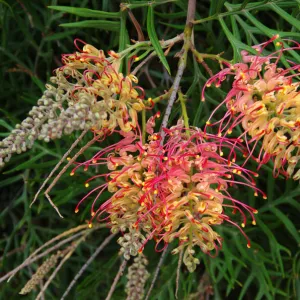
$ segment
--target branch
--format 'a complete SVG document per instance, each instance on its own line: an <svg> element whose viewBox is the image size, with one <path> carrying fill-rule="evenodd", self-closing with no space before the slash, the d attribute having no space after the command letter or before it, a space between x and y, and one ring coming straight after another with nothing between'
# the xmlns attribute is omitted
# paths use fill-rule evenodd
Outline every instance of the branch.
<svg viewBox="0 0 300 300"><path fill-rule="evenodd" d="M181 51L181 55L179 60L177 73L175 77L170 98L168 103L164 117L162 122L160 131L161 135L161 143L163 143L165 137L165 133L163 128L167 127L168 122L172 109L174 102L176 98L179 87L184 71L186 67L187 55L192 45L191 40L193 29L193 25L192 21L194 20L196 5L196 0L189 0L188 5L188 11L185 29L184 32L184 44Z"/></svg>
<svg viewBox="0 0 300 300"><path fill-rule="evenodd" d="M127 264L127 260L125 259L124 259L121 265L120 266L120 267L116 276L113 283L107 296L105 300L110 300L114 291L119 280L122 275L125 268Z"/></svg>
<svg viewBox="0 0 300 300"><path fill-rule="evenodd" d="M104 248L111 240L111 239L115 237L116 234L112 234L106 238L96 250L94 253L87 261L79 271L74 278L66 290L61 298L61 300L65 299L65 298L69 293L72 288L83 273L91 263Z"/></svg>
<svg viewBox="0 0 300 300"><path fill-rule="evenodd" d="M158 265L157 265L153 279L151 283L151 285L145 298L145 300L148 300L150 296L152 290L156 281L160 270L163 263L165 257L168 251L168 245L164 250L160 258Z"/></svg>

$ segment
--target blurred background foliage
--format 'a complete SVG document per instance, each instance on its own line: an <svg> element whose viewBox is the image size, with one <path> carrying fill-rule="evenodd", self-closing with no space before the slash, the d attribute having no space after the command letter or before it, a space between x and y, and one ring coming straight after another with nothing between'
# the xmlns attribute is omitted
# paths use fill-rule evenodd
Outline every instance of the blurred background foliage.
<svg viewBox="0 0 300 300"><path fill-rule="evenodd" d="M124 1L120 13L120 1L98 0L49 1L0 0L1 43L0 48L0 83L2 90L0 97L0 135L3 139L15 125L25 118L26 114L41 96L52 70L60 66L60 54L74 52L73 39L79 38L103 50L123 50L131 39L138 40L138 35L128 14L129 8L141 26L146 40L149 40L147 29L147 9L151 3L154 7L155 16L153 25L160 41L171 38L183 32L187 9L187 0ZM182 267L178 299L300 299L300 281L298 277L300 269L299 250L300 241L299 232L300 190L299 183L279 178L275 180L272 176L272 164L262 167L257 185L267 193L269 199L255 198L252 191L233 189L234 197L259 209L256 226L246 226L245 230L252 242L252 249L247 249L245 241L236 228L224 224L219 231L224 237L224 246L218 257L212 258L199 252L200 265L194 273L190 274ZM32 150L14 157L0 172L0 272L1 276L19 265L37 248L50 239L68 229L85 223L87 213L74 214L75 205L85 193L84 182L92 173L78 173L71 179L66 173L52 191L53 200L65 217L61 220L42 195L30 210L29 205L42 182L79 134L78 133L50 143L37 142ZM197 50L202 53L222 53L224 58L238 60L242 49L251 50L250 46L266 40L278 32L283 37L300 41L299 0L287 1L244 1L238 0L222 1L198 1L194 39ZM66 299L104 299L118 269L120 261L115 238L89 267ZM201 88L210 74L190 55L188 59L188 66L181 83L181 89L188 97L187 105L191 124L202 128L213 108L222 100L228 83L223 84L224 90L211 88L206 96L207 102L200 102ZM45 294L45 299L59 299L74 276L104 238L110 234L108 228L94 231L77 249L75 253L60 270ZM171 75L163 68L158 58L152 59L138 74L140 85L145 89L147 97L157 97L170 88L177 69L177 59L173 57L180 50L180 45L174 45L167 57ZM174 299L176 270L178 257L168 255L163 265L151 299ZM41 263L23 269L9 283L1 282L0 298L20 299L18 293ZM154 251L154 243L149 243L145 250L149 263L149 271L152 277L160 255ZM122 276L112 299L125 299L126 276ZM180 104L175 104L170 123L180 117ZM206 61L215 74L219 67L217 62ZM37 289L23 298L34 300L38 293ZM66 6L70 10L53 10L47 6ZM96 11L73 10L69 7L88 8ZM163 102L156 107L163 113L165 106ZM293 60L299 61L299 54L292 52ZM79 143L78 149L86 143L88 137ZM85 152L84 156L88 158L93 148ZM255 169L255 163L248 163L249 168ZM123 64L123 71L126 72L127 65ZM103 147L109 144L111 140L103 143Z"/></svg>

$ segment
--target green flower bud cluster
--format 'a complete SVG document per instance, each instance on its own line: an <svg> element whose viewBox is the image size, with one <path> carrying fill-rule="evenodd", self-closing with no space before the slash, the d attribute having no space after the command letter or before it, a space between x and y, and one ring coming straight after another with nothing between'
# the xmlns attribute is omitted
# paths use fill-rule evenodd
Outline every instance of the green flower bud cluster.
<svg viewBox="0 0 300 300"><path fill-rule="evenodd" d="M147 270L146 267L148 265L148 261L144 255L142 253L135 258L134 259L134 263L128 268L128 272L127 277L128 281L126 285L127 300L140 300L144 299L145 289L145 284L150 275Z"/></svg>

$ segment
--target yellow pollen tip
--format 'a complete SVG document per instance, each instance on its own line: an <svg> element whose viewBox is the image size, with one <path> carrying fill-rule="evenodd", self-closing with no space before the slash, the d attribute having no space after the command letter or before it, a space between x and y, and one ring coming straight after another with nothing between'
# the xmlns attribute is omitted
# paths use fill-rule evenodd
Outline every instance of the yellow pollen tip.
<svg viewBox="0 0 300 300"><path fill-rule="evenodd" d="M240 170L236 173L240 175L242 172Z"/></svg>
<svg viewBox="0 0 300 300"><path fill-rule="evenodd" d="M259 175L260 174L256 173L255 172L254 177L259 177Z"/></svg>
<svg viewBox="0 0 300 300"><path fill-rule="evenodd" d="M94 227L93 226L92 223L89 223L88 226L90 228Z"/></svg>
<svg viewBox="0 0 300 300"><path fill-rule="evenodd" d="M267 196L264 195L263 198L265 201L267 198Z"/></svg>
<svg viewBox="0 0 300 300"><path fill-rule="evenodd" d="M248 242L247 247L247 248L251 248L251 246Z"/></svg>
<svg viewBox="0 0 300 300"><path fill-rule="evenodd" d="M95 212L93 210L91 213L92 218L95 214Z"/></svg>
<svg viewBox="0 0 300 300"><path fill-rule="evenodd" d="M245 223L241 223L241 227L245 228L243 227L245 227Z"/></svg>
<svg viewBox="0 0 300 300"><path fill-rule="evenodd" d="M92 162L94 164L98 161L95 159L93 159Z"/></svg>
<svg viewBox="0 0 300 300"><path fill-rule="evenodd" d="M275 42L277 43L274 45L279 46L282 44L280 42Z"/></svg>
<svg viewBox="0 0 300 300"><path fill-rule="evenodd" d="M71 159L71 157L67 157L67 160L70 161Z"/></svg>
<svg viewBox="0 0 300 300"><path fill-rule="evenodd" d="M227 133L230 135L232 132L232 130L228 130Z"/></svg>
<svg viewBox="0 0 300 300"><path fill-rule="evenodd" d="M234 164L236 160L234 158L231 160Z"/></svg>
<svg viewBox="0 0 300 300"><path fill-rule="evenodd" d="M135 61L139 61L140 59L141 58L137 57L133 60Z"/></svg>
<svg viewBox="0 0 300 300"><path fill-rule="evenodd" d="M196 155L197 160L199 158L201 157L198 155Z"/></svg>
<svg viewBox="0 0 300 300"><path fill-rule="evenodd" d="M151 102L152 100L151 96L150 98L147 99L148 102Z"/></svg>
<svg viewBox="0 0 300 300"><path fill-rule="evenodd" d="M225 154L221 151L220 154L221 157Z"/></svg>
<svg viewBox="0 0 300 300"><path fill-rule="evenodd" d="M155 190L154 193L154 195L157 195L158 194L158 190Z"/></svg>
<svg viewBox="0 0 300 300"><path fill-rule="evenodd" d="M258 195L257 191L256 193L255 191L254 196L257 197Z"/></svg>
<svg viewBox="0 0 300 300"><path fill-rule="evenodd" d="M75 209L75 213L78 213L79 211L79 209Z"/></svg>
<svg viewBox="0 0 300 300"><path fill-rule="evenodd" d="M70 176L73 176L74 174L74 172L72 172L71 171Z"/></svg>
<svg viewBox="0 0 300 300"><path fill-rule="evenodd" d="M211 124L209 120L208 122L207 120L206 125L210 125Z"/></svg>
<svg viewBox="0 0 300 300"><path fill-rule="evenodd" d="M88 182L87 184L86 182L85 187L88 188L89 186Z"/></svg>
<svg viewBox="0 0 300 300"><path fill-rule="evenodd" d="M233 173L237 173L238 170L237 169L233 169L232 173L233 171Z"/></svg>
<svg viewBox="0 0 300 300"><path fill-rule="evenodd" d="M256 225L256 221L253 220L252 223L252 225Z"/></svg>
<svg viewBox="0 0 300 300"><path fill-rule="evenodd" d="M168 160L168 157L166 157L162 158L166 161Z"/></svg>

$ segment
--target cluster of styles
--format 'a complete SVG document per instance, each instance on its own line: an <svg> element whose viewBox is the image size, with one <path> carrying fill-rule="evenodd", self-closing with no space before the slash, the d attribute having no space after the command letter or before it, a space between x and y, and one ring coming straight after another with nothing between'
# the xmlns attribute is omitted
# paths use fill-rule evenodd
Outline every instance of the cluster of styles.
<svg viewBox="0 0 300 300"><path fill-rule="evenodd" d="M138 79L131 74L126 76L118 72L121 58L117 53L111 52L105 57L103 51L86 44L80 50L75 41L78 53L63 55L63 66L57 70L42 98L25 119L0 145L0 164L8 161L12 153L25 151L37 139L48 141L77 130L91 130L98 143L112 134L119 135L120 141L97 152L88 160L74 163L73 175L78 168L95 168L95 176L84 182L87 188L91 182L96 182L95 187L78 202L75 212L79 212L80 206L92 197L90 227L94 221L107 221L113 233L122 232L118 241L125 259L141 254L147 242L153 239L156 243L156 251L162 251L169 243L174 243L173 255L183 251L183 261L190 272L194 271L199 261L196 255L199 250L211 256L216 255L222 245L222 238L215 230L220 224L229 223L237 227L247 240L246 246L250 247L250 242L243 230L247 222L247 214L254 226L257 210L231 195L229 187L245 187L253 190L256 196L267 196L256 187L254 179L258 174L245 168L245 163L250 159L257 160L258 168L272 159L274 166L274 176L281 174L296 180L300 178L300 170L296 168L300 157L300 105L299 82L295 82L300 66L288 60L288 68L279 67L280 59L284 52L299 50L300 45L295 43L289 48L285 48L282 43L276 42L276 52L263 56L264 48L279 37L275 36L270 41L254 47L256 55L242 52L242 62L226 66L205 84L202 97L206 88L214 83L218 88L228 75L234 76L231 90L209 118L203 131L196 127L187 127L181 118L173 126L155 131L155 125L161 114L155 113L140 127L137 113L146 109L151 113L151 101L144 101L144 90L137 85ZM243 133L235 138L228 137L240 123ZM226 106L227 111L217 122L215 117L220 115L219 108ZM239 152L245 159L241 166L236 163ZM105 190L111 194L107 200L104 195ZM208 129L219 129L211 134ZM255 152L257 145L261 146L261 150ZM147 132L147 139L142 138Z"/></svg>

